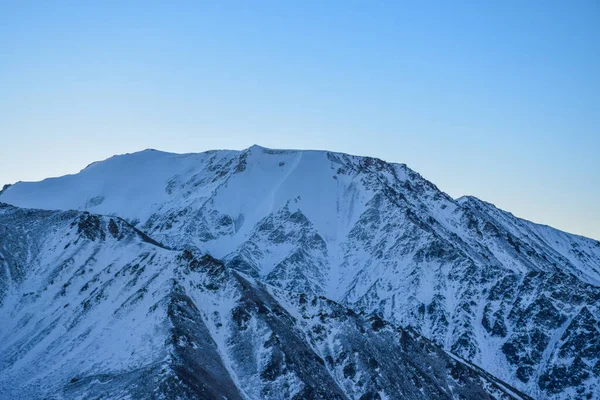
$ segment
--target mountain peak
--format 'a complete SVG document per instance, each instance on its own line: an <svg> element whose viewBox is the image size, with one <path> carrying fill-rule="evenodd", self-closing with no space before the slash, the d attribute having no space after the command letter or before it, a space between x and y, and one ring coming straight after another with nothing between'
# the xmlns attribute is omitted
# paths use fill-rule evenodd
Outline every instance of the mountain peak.
<svg viewBox="0 0 600 400"><path fill-rule="evenodd" d="M254 150L257 151L272 150L257 144L253 144L253 145L249 147L245 150L250 151Z"/></svg>

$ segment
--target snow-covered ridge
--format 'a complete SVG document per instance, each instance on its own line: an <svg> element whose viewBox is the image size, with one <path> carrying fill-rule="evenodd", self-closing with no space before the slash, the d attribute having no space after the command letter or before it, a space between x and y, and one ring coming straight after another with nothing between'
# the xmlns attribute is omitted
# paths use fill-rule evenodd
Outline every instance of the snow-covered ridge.
<svg viewBox="0 0 600 400"><path fill-rule="evenodd" d="M212 151L196 154L175 154L149 151L119 156L94 164L75 175L13 185L0 193L0 201L18 206L52 210L83 210L121 218L172 249L207 253L248 276L287 291L324 296L359 311L376 312L389 321L411 327L449 351L481 367L536 398L567 398L573 390L582 395L598 391L599 361L592 342L572 353L569 347L582 333L592 338L599 327L600 242L525 221L471 196L456 201L403 164L391 164L378 159L323 151L273 150L255 146L242 151ZM578 357L583 360L571 367L568 361ZM564 379L566 373L578 378Z"/></svg>

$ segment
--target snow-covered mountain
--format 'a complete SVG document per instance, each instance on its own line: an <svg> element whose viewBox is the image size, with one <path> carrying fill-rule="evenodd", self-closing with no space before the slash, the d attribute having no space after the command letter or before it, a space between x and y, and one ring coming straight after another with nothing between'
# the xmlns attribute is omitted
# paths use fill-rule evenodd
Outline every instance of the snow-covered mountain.
<svg viewBox="0 0 600 400"><path fill-rule="evenodd" d="M414 331L391 325L375 315L362 315L323 297L280 290L236 271L208 255L167 248L118 218L104 217L88 213L32 210L0 204L2 282L0 316L0 399L151 399L351 399L463 399L522 399L527 397L489 374L450 355Z"/></svg>
<svg viewBox="0 0 600 400"><path fill-rule="evenodd" d="M390 164L377 159L322 151L271 150L256 146L243 151L218 151L179 155L150 150L115 157L88 166L78 174L31 183L20 182L0 192L0 201L23 208L89 211L102 227L110 219L132 238L109 246L112 237L106 233L102 246L109 255L96 268L137 263L138 247L151 246L161 261L148 270L160 269L161 278L144 291L149 305L164 297L161 320L138 313L137 341L145 332L178 325L171 314L173 293L181 293L204 319L198 320L210 334L216 348L213 359L220 360L218 376L232 380L239 396L258 399L268 392L291 395L298 387L326 387L354 399L367 392L364 379L351 385L337 369L338 355L326 353L344 342L356 343L356 339L338 337L353 332L320 307L339 307L344 313L374 313L418 342L427 339L536 398L592 398L600 395L600 242L525 221L471 196L455 200L403 164ZM296 322L293 329L301 329L311 351L321 356L332 383L309 384L300 372L290 367L278 368L275 381L291 374L280 386L243 382L261 376L257 365L238 367L230 344L245 334L229 337L211 325L211 314L204 305L213 304L225 327L241 318L232 302L242 299L245 288L259 294L260 302L246 303L240 309L276 304L295 321L304 321L303 312L308 314L306 325ZM53 240L67 240L57 233L27 238L31 231L58 230L45 220L68 214L20 210L39 215L17 229L6 221L0 228L22 232L13 242L2 239L0 251L6 266L2 281L3 313L27 307L26 290L29 268L55 268L58 261L34 261L32 247L44 252ZM183 252L194 259L206 253L226 273L230 297L181 283ZM135 365L159 364L158 357L170 366L194 359L193 354L179 355L177 343L166 349L141 351L147 360L123 359L123 371ZM263 357L257 339L265 328L252 325L240 359ZM372 348L380 339L369 339L352 348L360 359L364 352L380 363L384 353ZM399 393L416 393L414 389L382 385L369 391L392 398ZM8 348L17 364L29 368L20 343ZM425 397L435 398L454 390L449 383L436 383L439 396L423 388ZM311 324L318 314L326 333L320 345ZM359 374L389 373L363 359ZM102 337L92 336L91 345L106 351ZM110 324L111 318L88 318L88 324ZM11 336L23 328L15 324L0 334ZM126 292L115 290L110 304L117 304ZM72 244L72 253L86 258L87 251ZM293 363L283 343L279 358ZM43 313L18 311L33 318L49 318ZM105 329L108 344L120 330ZM78 314L67 308L59 314L72 319ZM353 326L369 325L360 314ZM64 333L61 340L74 340L78 335ZM29 325L36 336L43 325ZM287 318L276 314L283 330ZM207 277L185 278L189 284ZM115 285L123 285L125 280L114 276ZM21 374L16 366L0 367ZM64 257L53 250L48 257ZM390 378L392 385L405 379ZM27 240L29 249L19 248ZM112 247L122 246L122 254Z"/></svg>

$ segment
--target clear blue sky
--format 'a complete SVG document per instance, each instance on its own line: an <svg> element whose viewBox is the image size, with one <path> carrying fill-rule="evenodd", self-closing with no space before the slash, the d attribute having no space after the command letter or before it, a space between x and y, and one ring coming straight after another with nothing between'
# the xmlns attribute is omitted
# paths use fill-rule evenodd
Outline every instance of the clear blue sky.
<svg viewBox="0 0 600 400"><path fill-rule="evenodd" d="M364 1L153 2L69 1L4 1L0 5L0 184L74 173L93 161L150 147L173 152L195 152L216 148L245 148L255 143L274 148L318 148L372 156L407 164L454 197L470 193L530 220L600 239L600 3L595 0L557 1L442 1L438 2Z"/></svg>

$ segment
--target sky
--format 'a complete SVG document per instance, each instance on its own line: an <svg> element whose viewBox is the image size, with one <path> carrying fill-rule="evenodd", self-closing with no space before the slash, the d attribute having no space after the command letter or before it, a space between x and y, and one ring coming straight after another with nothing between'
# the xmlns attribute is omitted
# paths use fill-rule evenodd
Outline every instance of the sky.
<svg viewBox="0 0 600 400"><path fill-rule="evenodd" d="M211 149L242 149L254 144L275 148L326 149L405 163L452 196L474 195L524 218L600 240L600 3L595 0L559 1L294 1L207 1L145 2L27 1L0 1L0 184L35 180L77 172L88 164L114 155L151 148L174 152L198 152Z"/></svg>

